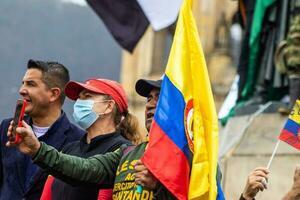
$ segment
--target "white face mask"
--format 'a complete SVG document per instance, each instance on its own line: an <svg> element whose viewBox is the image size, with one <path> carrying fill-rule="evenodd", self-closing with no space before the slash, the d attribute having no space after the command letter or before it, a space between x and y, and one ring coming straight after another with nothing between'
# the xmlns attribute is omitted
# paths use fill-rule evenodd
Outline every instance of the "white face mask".
<svg viewBox="0 0 300 200"><path fill-rule="evenodd" d="M103 113L96 113L93 109L94 104L96 103L105 102L109 100L102 101L86 100L77 99L74 105L73 109L74 109L73 113L73 117L75 121L79 126L85 130L89 128L101 115L104 115L104 111Z"/></svg>

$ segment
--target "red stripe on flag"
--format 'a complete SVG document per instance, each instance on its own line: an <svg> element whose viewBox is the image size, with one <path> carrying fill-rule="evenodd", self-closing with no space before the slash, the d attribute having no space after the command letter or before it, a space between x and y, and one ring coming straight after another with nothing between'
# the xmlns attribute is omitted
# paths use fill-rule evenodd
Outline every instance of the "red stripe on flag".
<svg viewBox="0 0 300 200"><path fill-rule="evenodd" d="M143 162L149 169L151 165L151 171L154 175L173 195L182 200L186 200L188 196L189 176L190 168L189 163L184 153L179 149L177 145L172 142L172 141L159 126L155 121L152 121L151 133L156 135L155 137L151 137L151 144L148 146L142 159ZM160 159L153 159L158 157L156 156L159 155ZM180 185L180 187L177 186Z"/></svg>
<svg viewBox="0 0 300 200"><path fill-rule="evenodd" d="M299 138L292 133L285 129L284 128L281 132L280 137L279 135L279 139L285 142L298 149L299 151L300 149L300 142Z"/></svg>

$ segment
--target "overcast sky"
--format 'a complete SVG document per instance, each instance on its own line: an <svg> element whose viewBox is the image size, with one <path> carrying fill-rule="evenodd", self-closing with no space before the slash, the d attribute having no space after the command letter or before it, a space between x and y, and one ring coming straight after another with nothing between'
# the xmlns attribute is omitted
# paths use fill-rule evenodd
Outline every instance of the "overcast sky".
<svg viewBox="0 0 300 200"><path fill-rule="evenodd" d="M85 0L63 0L61 1L68 2L72 2L83 6L88 4L86 2Z"/></svg>

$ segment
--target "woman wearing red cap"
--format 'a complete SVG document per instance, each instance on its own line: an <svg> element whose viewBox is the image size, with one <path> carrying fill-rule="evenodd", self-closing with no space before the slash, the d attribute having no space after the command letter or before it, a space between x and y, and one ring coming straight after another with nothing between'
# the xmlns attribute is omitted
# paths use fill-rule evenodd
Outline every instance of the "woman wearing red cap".
<svg viewBox="0 0 300 200"><path fill-rule="evenodd" d="M72 100L75 100L73 116L75 121L79 126L87 131L86 135L79 141L67 145L63 152L69 154L86 158L98 154L115 151L123 144L131 145L130 141L136 144L140 142L141 139L138 128L138 122L136 118L128 112L128 102L124 90L120 84L112 80L100 79L90 79L82 83L71 81L65 86L65 95ZM52 177L49 177L45 185L41 200L73 199L71 200L90 199L107 200L112 199L112 189L100 190L98 197L98 188L90 186L73 186Z"/></svg>

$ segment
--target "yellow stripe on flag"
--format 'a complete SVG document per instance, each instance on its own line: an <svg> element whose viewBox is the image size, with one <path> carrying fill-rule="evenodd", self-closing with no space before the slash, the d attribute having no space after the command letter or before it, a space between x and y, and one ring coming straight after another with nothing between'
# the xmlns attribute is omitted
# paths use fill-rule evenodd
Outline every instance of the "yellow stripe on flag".
<svg viewBox="0 0 300 200"><path fill-rule="evenodd" d="M300 100L297 100L293 108L291 114L290 112L289 118L296 122L296 123L300 124Z"/></svg>
<svg viewBox="0 0 300 200"><path fill-rule="evenodd" d="M206 65L205 60L196 25L192 12L192 0L185 0L182 6L177 24L176 31L167 66L166 73L171 81L182 93L186 102L191 99L193 99L193 115L194 153L189 188L189 199L194 200L216 200L217 193L216 178L216 172L218 153L218 121Z"/></svg>

